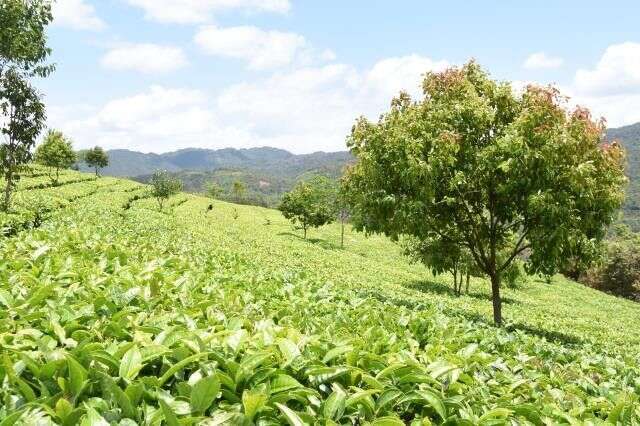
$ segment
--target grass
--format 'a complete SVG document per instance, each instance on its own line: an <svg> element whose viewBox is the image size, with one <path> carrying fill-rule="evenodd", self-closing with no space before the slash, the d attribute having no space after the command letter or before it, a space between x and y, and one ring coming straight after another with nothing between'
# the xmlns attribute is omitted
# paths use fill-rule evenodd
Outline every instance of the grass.
<svg viewBox="0 0 640 426"><path fill-rule="evenodd" d="M473 278L470 295L454 297L448 276L433 276L421 266L409 264L397 247L382 237L369 237L347 231L344 248L340 248L340 229L337 224L310 231L308 241L274 210L215 202L212 212L206 213L210 200L182 193L172 198L166 211L159 212L154 199L144 197L147 189L133 182L109 178L86 180L90 176L66 171L62 186L48 188L46 175L24 178L14 213L0 216L0 223L25 222L0 243L0 424L246 424L487 424L639 424L637 396L640 391L638 305L584 287L558 276L550 282L532 276L517 289L504 289L506 328L493 328L487 281ZM48 206L46 219L36 227L26 213L35 198Z"/></svg>

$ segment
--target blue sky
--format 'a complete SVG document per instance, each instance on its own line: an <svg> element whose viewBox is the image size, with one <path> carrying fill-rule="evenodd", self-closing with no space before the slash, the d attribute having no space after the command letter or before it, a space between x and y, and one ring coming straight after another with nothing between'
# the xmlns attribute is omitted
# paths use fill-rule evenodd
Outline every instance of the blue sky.
<svg viewBox="0 0 640 426"><path fill-rule="evenodd" d="M150 152L164 152L192 146L207 148L273 146L299 152L344 150L344 140L356 116L363 115L374 118L386 108L391 98L402 88L418 97L421 73L461 64L474 57L497 79L513 81L516 87L531 82L556 85L576 103L586 106L615 126L640 122L640 1L450 1L446 2L410 1L182 0L58 0L54 7L55 21L49 32L57 72L39 84L49 108L49 125L64 130L79 148L99 144L108 148L125 148Z"/></svg>

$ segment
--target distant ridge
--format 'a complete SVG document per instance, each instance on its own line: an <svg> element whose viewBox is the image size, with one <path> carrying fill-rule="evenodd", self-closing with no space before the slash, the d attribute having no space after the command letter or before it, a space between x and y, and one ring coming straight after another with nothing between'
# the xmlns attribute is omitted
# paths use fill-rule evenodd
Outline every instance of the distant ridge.
<svg viewBox="0 0 640 426"><path fill-rule="evenodd" d="M247 200L255 204L274 206L284 191L288 191L298 180L312 174L321 174L334 178L341 176L346 165L354 161L353 157L348 151L330 152L319 152L297 155L285 150L271 147L239 149L230 148L215 149L188 148L162 154L144 153L123 149L109 150L110 166L103 170L103 174L121 177L131 177L143 182L148 180L151 174L160 169L172 172L184 182L186 191L201 192L209 182L217 182L229 193L232 183L237 180L244 182L248 189ZM624 221L640 232L640 123L607 130L607 138L611 140L619 140L627 150L627 174L630 180L624 210ZM85 166L81 166L82 170L90 171Z"/></svg>
<svg viewBox="0 0 640 426"><path fill-rule="evenodd" d="M148 175L159 169L175 172L186 171L212 171L224 169L258 170L262 172L274 172L278 175L284 174L289 176L306 172L315 169L340 169L354 158L346 151L326 153L320 152L299 155L293 154L286 150L268 147L241 149L227 148L214 150L210 149L188 148L162 154L144 153L123 149L109 150L110 165L101 172L106 175L125 177L134 177Z"/></svg>

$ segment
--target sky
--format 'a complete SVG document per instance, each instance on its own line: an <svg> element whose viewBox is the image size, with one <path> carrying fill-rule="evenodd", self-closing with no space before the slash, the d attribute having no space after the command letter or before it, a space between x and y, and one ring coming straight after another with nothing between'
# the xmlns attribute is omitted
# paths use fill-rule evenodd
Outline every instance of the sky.
<svg viewBox="0 0 640 426"><path fill-rule="evenodd" d="M358 116L374 119L387 110L391 99L402 89L419 99L423 73L461 65L474 58L496 79L512 81L515 88L531 83L556 85L571 102L591 109L595 116L603 116L612 128L640 121L640 2L636 0L603 2L587 0L485 1L269 0L56 0L49 37L57 72L36 84L43 93L48 110L48 125L67 133L76 148L99 146L161 153L189 147L211 148L272 146L296 153L345 150L345 139Z"/></svg>

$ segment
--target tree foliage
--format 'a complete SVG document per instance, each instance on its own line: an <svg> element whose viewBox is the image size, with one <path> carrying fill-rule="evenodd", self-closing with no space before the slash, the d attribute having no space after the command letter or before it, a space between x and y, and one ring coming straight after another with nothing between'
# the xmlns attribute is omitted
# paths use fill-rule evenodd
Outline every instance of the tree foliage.
<svg viewBox="0 0 640 426"><path fill-rule="evenodd" d="M87 150L84 154L84 162L90 167L94 168L96 176L100 175L99 174L99 169L109 166L109 158L107 153L99 146L95 146L94 148Z"/></svg>
<svg viewBox="0 0 640 426"><path fill-rule="evenodd" d="M391 110L374 123L362 118L357 121L347 142L357 161L344 178L344 186L352 205L352 218L356 228L371 233L383 233L395 239L408 234L422 241L436 240L468 250L475 264L491 281L495 324L502 323L500 288L502 277L517 256L526 253L527 271L548 274L554 273L579 246L585 260L593 255L624 198L624 151L617 143L602 144L604 122L592 120L588 111L582 108L568 111L559 92L555 88L530 86L520 95L515 95L510 84L494 81L473 61L460 68L451 68L439 73L428 73L423 83L424 99L415 102L404 92L392 101Z"/></svg>
<svg viewBox="0 0 640 426"><path fill-rule="evenodd" d="M32 76L47 77L54 69L54 65L44 63L51 53L51 49L47 45L46 27L53 19L51 12L51 1L45 0L1 0L0 5L0 76L6 71L10 69L23 76Z"/></svg>
<svg viewBox="0 0 640 426"><path fill-rule="evenodd" d="M57 130L50 130L45 137L43 141L37 148L35 152L35 161L47 167L54 172L50 176L53 182L57 183L59 179L59 174L60 170L70 168L76 162L77 158L72 146L72 142L61 132Z"/></svg>
<svg viewBox="0 0 640 426"><path fill-rule="evenodd" d="M0 171L5 181L4 195L2 207L5 211L10 208L11 194L20 170L32 157L31 149L34 145L37 137L44 127L46 118L44 105L41 101L39 93L29 83L24 77L11 69L4 72L0 78L0 117L4 117L4 122L0 131L3 137L0 146Z"/></svg>
<svg viewBox="0 0 640 426"><path fill-rule="evenodd" d="M573 270L572 278L576 279L596 289L619 296L635 300L640 300L640 234L632 231L627 225L616 225L613 230L610 237L605 242L601 259L597 264L586 270Z"/></svg>
<svg viewBox="0 0 640 426"><path fill-rule="evenodd" d="M235 201L237 201L237 202L242 200L246 192L246 185L242 182L238 180L235 180L232 185L232 189L234 196Z"/></svg>
<svg viewBox="0 0 640 426"><path fill-rule="evenodd" d="M164 202L171 197L182 190L182 185L181 181L173 177L166 171L157 171L153 176L151 180L152 190L152 195L157 201L160 210L163 210Z"/></svg>
<svg viewBox="0 0 640 426"><path fill-rule="evenodd" d="M306 239L308 227L318 227L332 222L336 216L336 191L335 184L329 179L323 176L315 176L308 180L299 182L290 192L285 193L280 204L279 209L282 213L284 217L299 225L303 230L305 240Z"/></svg>
<svg viewBox="0 0 640 426"><path fill-rule="evenodd" d="M218 184L215 182L210 182L206 187L206 194L209 198L213 199L217 199L222 195L224 191L222 187Z"/></svg>
<svg viewBox="0 0 640 426"><path fill-rule="evenodd" d="M3 136L0 146L0 170L5 180L4 196L2 208L7 211L10 206L11 193L20 168L31 158L31 150L39 133L44 128L45 110L39 94L27 80L31 77L45 77L54 70L54 66L44 63L52 51L47 46L46 26L52 21L50 0L2 0L0 4L0 132Z"/></svg>

